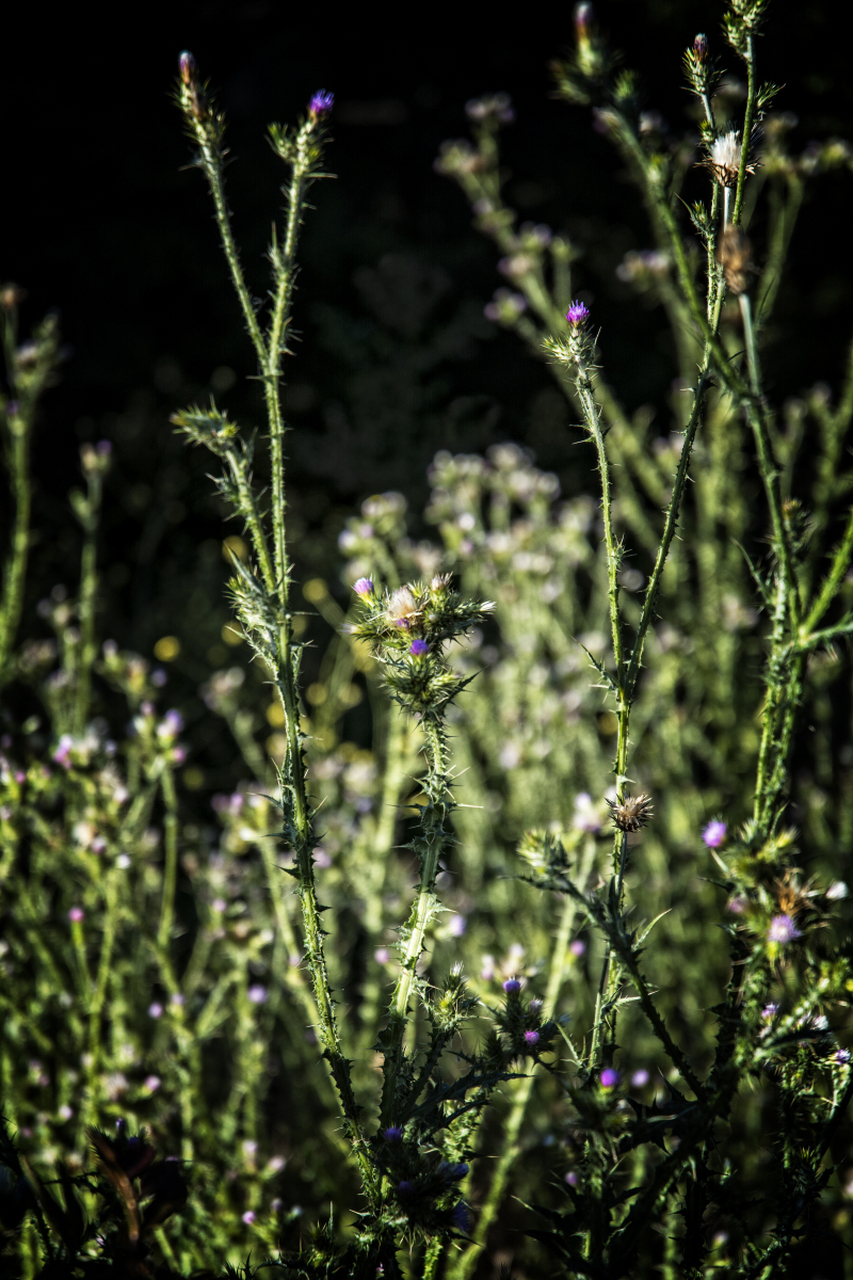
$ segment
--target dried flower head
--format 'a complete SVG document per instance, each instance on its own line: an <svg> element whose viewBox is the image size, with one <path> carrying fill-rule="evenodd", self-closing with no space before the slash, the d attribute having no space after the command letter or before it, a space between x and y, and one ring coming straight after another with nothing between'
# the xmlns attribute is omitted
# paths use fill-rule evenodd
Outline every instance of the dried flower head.
<svg viewBox="0 0 853 1280"><path fill-rule="evenodd" d="M753 270L752 257L752 247L749 239L741 228L730 224L725 229L718 244L717 258L723 269L726 284L730 291L737 296L745 293Z"/></svg>
<svg viewBox="0 0 853 1280"><path fill-rule="evenodd" d="M617 828L624 832L637 832L653 817L651 797L644 793L635 796L625 796L622 801L607 801L611 811L611 817Z"/></svg>
<svg viewBox="0 0 853 1280"><path fill-rule="evenodd" d="M731 131L717 137L711 146L708 157L701 163L710 170L717 182L728 189L737 185L742 156L742 141L738 132ZM746 172L752 174L755 170L755 163L751 159L746 166Z"/></svg>
<svg viewBox="0 0 853 1280"><path fill-rule="evenodd" d="M387 611L390 621L399 628L408 629L418 614L418 606L416 598L409 586L402 586L395 591L389 601Z"/></svg>

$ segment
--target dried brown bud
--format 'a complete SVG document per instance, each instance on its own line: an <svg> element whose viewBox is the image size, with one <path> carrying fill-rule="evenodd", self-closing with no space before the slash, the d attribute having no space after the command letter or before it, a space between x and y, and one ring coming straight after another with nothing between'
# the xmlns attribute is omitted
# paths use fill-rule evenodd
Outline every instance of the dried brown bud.
<svg viewBox="0 0 853 1280"><path fill-rule="evenodd" d="M753 269L751 243L742 229L730 224L724 230L717 249L717 258L723 269L726 284L730 291L737 296L746 292Z"/></svg>
<svg viewBox="0 0 853 1280"><path fill-rule="evenodd" d="M611 817L617 828L624 832L637 832L653 817L651 797L644 793L635 796L626 796L620 801L607 801L611 811Z"/></svg>

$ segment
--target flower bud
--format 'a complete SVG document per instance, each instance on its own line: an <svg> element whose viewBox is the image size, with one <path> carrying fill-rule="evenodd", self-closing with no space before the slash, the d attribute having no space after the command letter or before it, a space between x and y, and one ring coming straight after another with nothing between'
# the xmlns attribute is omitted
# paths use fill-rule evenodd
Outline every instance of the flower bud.
<svg viewBox="0 0 853 1280"><path fill-rule="evenodd" d="M197 70L195 60L192 54L188 51L184 51L180 54L179 61L179 67L181 79L184 84L188 86L194 82Z"/></svg>
<svg viewBox="0 0 853 1280"><path fill-rule="evenodd" d="M707 60L709 48L707 37L703 32L696 35L693 44L693 50L696 61L701 64Z"/></svg>

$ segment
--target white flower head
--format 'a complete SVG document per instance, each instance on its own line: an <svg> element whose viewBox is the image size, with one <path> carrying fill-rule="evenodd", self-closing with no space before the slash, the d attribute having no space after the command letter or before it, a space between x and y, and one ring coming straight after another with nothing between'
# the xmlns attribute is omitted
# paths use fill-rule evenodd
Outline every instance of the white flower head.
<svg viewBox="0 0 853 1280"><path fill-rule="evenodd" d="M718 136L710 147L709 155L704 164L712 173L717 182L722 186L728 188L736 186L740 169L742 154L742 141L739 133L734 130ZM750 159L746 167L746 173L754 173L755 165Z"/></svg>

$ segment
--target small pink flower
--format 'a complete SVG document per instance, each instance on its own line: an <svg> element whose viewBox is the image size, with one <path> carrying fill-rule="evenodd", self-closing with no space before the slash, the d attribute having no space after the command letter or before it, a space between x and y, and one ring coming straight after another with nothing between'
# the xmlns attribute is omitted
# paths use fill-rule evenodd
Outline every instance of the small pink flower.
<svg viewBox="0 0 853 1280"><path fill-rule="evenodd" d="M525 1043L530 1046L533 1046L537 1044L540 1038L539 1032L533 1029L525 1031L524 1036Z"/></svg>
<svg viewBox="0 0 853 1280"><path fill-rule="evenodd" d="M249 1210L244 1212L242 1216L242 1220L244 1224L249 1225L254 1224L256 1215L253 1211Z"/></svg>
<svg viewBox="0 0 853 1280"><path fill-rule="evenodd" d="M80 923L84 918L84 912L82 908L75 906L68 911L68 918L73 923Z"/></svg>
<svg viewBox="0 0 853 1280"><path fill-rule="evenodd" d="M768 941L784 944L802 936L801 932L797 929L791 917L785 913L773 917L767 933Z"/></svg>
<svg viewBox="0 0 853 1280"><path fill-rule="evenodd" d="M611 1089L618 1085L620 1078L619 1072L613 1068L605 1068L600 1075L600 1082L603 1089Z"/></svg>
<svg viewBox="0 0 853 1280"><path fill-rule="evenodd" d="M591 314L588 309L581 301L573 301L568 310L565 317L570 326L576 327L586 322Z"/></svg>
<svg viewBox="0 0 853 1280"><path fill-rule="evenodd" d="M704 829L702 833L702 839L706 846L713 849L719 848L725 841L727 834L727 828L726 823L720 820L713 820Z"/></svg>

